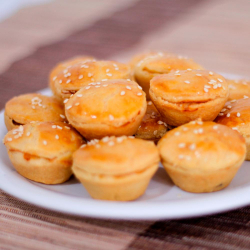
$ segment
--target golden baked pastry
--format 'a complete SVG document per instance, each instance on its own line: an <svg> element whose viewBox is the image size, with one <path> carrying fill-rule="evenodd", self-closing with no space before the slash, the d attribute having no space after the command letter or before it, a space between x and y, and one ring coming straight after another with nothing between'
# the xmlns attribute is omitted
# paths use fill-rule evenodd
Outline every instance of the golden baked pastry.
<svg viewBox="0 0 250 250"><path fill-rule="evenodd" d="M54 83L54 82L57 77L58 73L65 70L66 70L73 66L72 65L80 63L84 63L88 61L95 61L95 58L90 56L78 56L71 58L65 61L58 63L52 70L49 77L49 83L52 90Z"/></svg>
<svg viewBox="0 0 250 250"><path fill-rule="evenodd" d="M210 121L214 120L226 102L228 97L228 86L226 80L219 74L203 70L188 70L184 71L181 71L164 74L157 76L152 79L149 93L153 102L167 124L174 126L178 126L189 122L198 118L200 118L205 121Z"/></svg>
<svg viewBox="0 0 250 250"><path fill-rule="evenodd" d="M229 100L241 99L245 97L250 97L250 81L246 80L227 80L228 82L229 92L229 96L228 100L231 101Z"/></svg>
<svg viewBox="0 0 250 250"><path fill-rule="evenodd" d="M127 201L136 199L144 193L150 180L158 168L159 160L159 154L157 149L153 142L123 136L121 137L106 137L99 141L98 140L94 140L78 150L73 155L73 165L72 169L74 174L81 182L91 196L96 199L123 201Z"/></svg>
<svg viewBox="0 0 250 250"><path fill-rule="evenodd" d="M219 114L215 121L218 123L225 125L232 128L232 129L236 130L245 138L247 149L246 160L250 160L250 98L246 97L244 99L234 100L232 100L226 103L226 104Z"/></svg>
<svg viewBox="0 0 250 250"><path fill-rule="evenodd" d="M239 133L226 126L210 122L193 121L167 132L165 136L159 141L158 146L163 165L175 185L186 191L195 193L206 192L211 192L220 190L228 186L243 162L245 158L246 150L245 140Z"/></svg>
<svg viewBox="0 0 250 250"><path fill-rule="evenodd" d="M85 62L73 64L71 67L59 72L50 85L51 89L55 96L61 100L68 98L73 94L74 94L80 89L85 86L89 86L87 85L94 82L104 81L104 82L110 79L131 79L131 71L130 66L125 64L113 61L103 61L89 60Z"/></svg>
<svg viewBox="0 0 250 250"><path fill-rule="evenodd" d="M105 82L93 83L81 89L73 96L68 100L65 106L65 110L66 116L70 123L75 128L88 140L97 138L98 139L107 136L116 135L114 136L127 135L131 135L135 134L146 111L147 104L145 94L140 88L142 88L136 83L129 80L110 80Z"/></svg>
<svg viewBox="0 0 250 250"><path fill-rule="evenodd" d="M142 56L142 60L139 61L133 69L135 81L140 85L141 85L147 96L147 99L150 99L149 92L150 84L150 80L157 75L166 74L174 70L174 71L178 70L195 69L203 69L200 65L196 63L192 60L184 57L166 53L160 53L152 54L152 53L147 56ZM137 58L140 58L139 55ZM134 61L136 61L135 57Z"/></svg>
<svg viewBox="0 0 250 250"><path fill-rule="evenodd" d="M31 94L27 94L18 96L13 98L6 103L5 108L5 115L4 113L6 127L9 130L16 128L20 125L26 124L32 121L41 121L62 122L66 121L64 113L64 108L62 104L54 97L50 97L35 93Z"/></svg>
<svg viewBox="0 0 250 250"><path fill-rule="evenodd" d="M156 142L167 132L168 127L166 123L162 121L162 118L160 114L152 102L153 101L148 101L146 114L145 114L139 127L135 135L136 138L140 138L146 140L152 140Z"/></svg>
<svg viewBox="0 0 250 250"><path fill-rule="evenodd" d="M72 167L72 153L80 147L83 142L82 138L70 125L60 122L33 122L22 126L21 126L8 132L4 139L4 143L7 149L9 157L13 165L19 174L31 180L47 184L55 184L62 183L69 179L72 174L71 165Z"/></svg>

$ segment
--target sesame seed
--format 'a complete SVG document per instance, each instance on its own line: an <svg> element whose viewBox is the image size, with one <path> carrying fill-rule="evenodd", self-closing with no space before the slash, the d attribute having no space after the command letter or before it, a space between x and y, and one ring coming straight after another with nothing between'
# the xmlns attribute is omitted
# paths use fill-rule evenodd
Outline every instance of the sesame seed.
<svg viewBox="0 0 250 250"><path fill-rule="evenodd" d="M77 94L77 97L82 97L82 94Z"/></svg>
<svg viewBox="0 0 250 250"><path fill-rule="evenodd" d="M63 119L65 119L65 116L61 114L60 113L60 117Z"/></svg>
<svg viewBox="0 0 250 250"><path fill-rule="evenodd" d="M72 105L70 105L66 107L66 110L68 110L72 108Z"/></svg>
<svg viewBox="0 0 250 250"><path fill-rule="evenodd" d="M75 106L79 106L81 104L79 102L75 104Z"/></svg>
<svg viewBox="0 0 250 250"><path fill-rule="evenodd" d="M52 125L53 130L54 129L58 127L56 125Z"/></svg>
<svg viewBox="0 0 250 250"><path fill-rule="evenodd" d="M237 117L240 117L241 114L238 112L237 113Z"/></svg>
<svg viewBox="0 0 250 250"><path fill-rule="evenodd" d="M179 155L178 157L179 159L183 159L184 157L184 155Z"/></svg>
<svg viewBox="0 0 250 250"><path fill-rule="evenodd" d="M57 136L56 134L55 139L57 139L58 141L59 137L58 134Z"/></svg>
<svg viewBox="0 0 250 250"><path fill-rule="evenodd" d="M155 135L157 135L157 130L156 130L152 133Z"/></svg>
<svg viewBox="0 0 250 250"><path fill-rule="evenodd" d="M248 96L244 95L244 99L250 98Z"/></svg>
<svg viewBox="0 0 250 250"><path fill-rule="evenodd" d="M185 143L181 143L179 144L178 145L179 148L184 148L186 144Z"/></svg>
<svg viewBox="0 0 250 250"><path fill-rule="evenodd" d="M117 140L118 143L121 143L124 139L124 137L118 137Z"/></svg>
<svg viewBox="0 0 250 250"><path fill-rule="evenodd" d="M180 132L175 132L174 134L175 136L179 136L180 134Z"/></svg>
<svg viewBox="0 0 250 250"><path fill-rule="evenodd" d="M142 93L137 93L137 96L142 96Z"/></svg>
<svg viewBox="0 0 250 250"><path fill-rule="evenodd" d="M228 105L227 108L231 109L233 107L230 105Z"/></svg>
<svg viewBox="0 0 250 250"><path fill-rule="evenodd" d="M219 82L223 82L223 80L219 78L217 78Z"/></svg>
<svg viewBox="0 0 250 250"><path fill-rule="evenodd" d="M109 120L112 121L114 120L114 116L110 114L109 116Z"/></svg>
<svg viewBox="0 0 250 250"><path fill-rule="evenodd" d="M179 73L175 73L175 76L180 76L182 74Z"/></svg>
<svg viewBox="0 0 250 250"><path fill-rule="evenodd" d="M71 80L69 78L66 82L67 84L71 82Z"/></svg>
<svg viewBox="0 0 250 250"><path fill-rule="evenodd" d="M81 75L77 78L80 79L84 78L83 77L83 75Z"/></svg>
<svg viewBox="0 0 250 250"><path fill-rule="evenodd" d="M210 91L208 89L204 87L204 91L206 92Z"/></svg>
<svg viewBox="0 0 250 250"><path fill-rule="evenodd" d="M202 76L202 74L196 74L196 76Z"/></svg>
<svg viewBox="0 0 250 250"><path fill-rule="evenodd" d="M89 72L88 75L88 77L92 77L93 75L93 74Z"/></svg>
<svg viewBox="0 0 250 250"><path fill-rule="evenodd" d="M62 82L62 80L59 80L59 84L63 83Z"/></svg>
<svg viewBox="0 0 250 250"><path fill-rule="evenodd" d="M62 130L62 127L58 125L57 126L58 129Z"/></svg>
<svg viewBox="0 0 250 250"><path fill-rule="evenodd" d="M221 111L222 112L224 112L228 109L225 108L224 107Z"/></svg>
<svg viewBox="0 0 250 250"><path fill-rule="evenodd" d="M43 142L44 145L47 145L47 141L45 139Z"/></svg>
<svg viewBox="0 0 250 250"><path fill-rule="evenodd" d="M109 146L113 146L115 143L112 141L111 140L108 144Z"/></svg>
<svg viewBox="0 0 250 250"><path fill-rule="evenodd" d="M71 130L70 129L70 127L66 126L65 125L65 129Z"/></svg>
<svg viewBox="0 0 250 250"><path fill-rule="evenodd" d="M102 141L104 142L108 142L109 141L109 137L107 136L103 138Z"/></svg>
<svg viewBox="0 0 250 250"><path fill-rule="evenodd" d="M90 89L90 86L88 86L84 89ZM78 94L78 96L79 96L79 95ZM82 98L82 95L81 96Z"/></svg>
<svg viewBox="0 0 250 250"><path fill-rule="evenodd" d="M142 89L142 87L138 85L138 87L141 91Z"/></svg>
<svg viewBox="0 0 250 250"><path fill-rule="evenodd" d="M81 65L81 68L89 68L89 66L87 65Z"/></svg>
<svg viewBox="0 0 250 250"><path fill-rule="evenodd" d="M65 99L63 102L65 105L67 103L69 99Z"/></svg>
<svg viewBox="0 0 250 250"><path fill-rule="evenodd" d="M190 81L186 80L184 82L188 84L190 84Z"/></svg>
<svg viewBox="0 0 250 250"><path fill-rule="evenodd" d="M126 80L130 82L132 80L128 79Z"/></svg>
<svg viewBox="0 0 250 250"><path fill-rule="evenodd" d="M210 71L209 74L210 75L212 75L210 76L214 75L214 73Z"/></svg>
<svg viewBox="0 0 250 250"><path fill-rule="evenodd" d="M12 141L12 138L7 138L7 141Z"/></svg>
<svg viewBox="0 0 250 250"><path fill-rule="evenodd" d="M189 128L185 127L184 126L183 131L187 131L188 129Z"/></svg>
<svg viewBox="0 0 250 250"><path fill-rule="evenodd" d="M120 95L123 95L121 96L125 95L125 91L121 91Z"/></svg>
<svg viewBox="0 0 250 250"><path fill-rule="evenodd" d="M91 118L96 119L97 117L95 115L91 115Z"/></svg>
<svg viewBox="0 0 250 250"><path fill-rule="evenodd" d="M93 82L95 81L94 78L89 79Z"/></svg>
<svg viewBox="0 0 250 250"><path fill-rule="evenodd" d="M163 122L159 120L157 123L160 125L164 123Z"/></svg>
<svg viewBox="0 0 250 250"><path fill-rule="evenodd" d="M100 81L107 81L109 79L103 79Z"/></svg>
<svg viewBox="0 0 250 250"><path fill-rule="evenodd" d="M230 117L230 113L229 112L226 116L226 117Z"/></svg>
<svg viewBox="0 0 250 250"><path fill-rule="evenodd" d="M102 85L103 87L107 87L109 85Z"/></svg>
<svg viewBox="0 0 250 250"><path fill-rule="evenodd" d="M213 127L214 130L218 129L218 127L219 126L215 125Z"/></svg>
<svg viewBox="0 0 250 250"><path fill-rule="evenodd" d="M87 146L88 145L85 144L81 145L80 149L81 148L83 148Z"/></svg>
<svg viewBox="0 0 250 250"><path fill-rule="evenodd" d="M196 145L194 143L190 145L189 148L190 150L194 150L196 147Z"/></svg>
<svg viewBox="0 0 250 250"><path fill-rule="evenodd" d="M232 127L233 130L238 130L238 128L236 127Z"/></svg>
<svg viewBox="0 0 250 250"><path fill-rule="evenodd" d="M131 87L130 86L126 86L127 89L130 90L131 90Z"/></svg>
<svg viewBox="0 0 250 250"><path fill-rule="evenodd" d="M95 88L100 88L99 84L98 86L95 86Z"/></svg>
<svg viewBox="0 0 250 250"><path fill-rule="evenodd" d="M112 74L110 73L105 74L108 76L112 76Z"/></svg>
<svg viewBox="0 0 250 250"><path fill-rule="evenodd" d="M30 136L30 134L32 133L28 132L27 131L26 136Z"/></svg>
<svg viewBox="0 0 250 250"><path fill-rule="evenodd" d="M192 71L192 69L188 68L187 71Z"/></svg>
<svg viewBox="0 0 250 250"><path fill-rule="evenodd" d="M106 69L107 74L110 70L111 69Z"/></svg>
<svg viewBox="0 0 250 250"><path fill-rule="evenodd" d="M191 160L191 157L190 156L186 156L186 160Z"/></svg>
<svg viewBox="0 0 250 250"><path fill-rule="evenodd" d="M152 105L152 101L148 101L148 105Z"/></svg>
<svg viewBox="0 0 250 250"><path fill-rule="evenodd" d="M213 89L217 89L218 85L216 83L213 87Z"/></svg>
<svg viewBox="0 0 250 250"><path fill-rule="evenodd" d="M32 106L32 109L36 109L36 107L34 106Z"/></svg>
<svg viewBox="0 0 250 250"><path fill-rule="evenodd" d="M235 98L234 100L231 100L231 104L232 103L236 102Z"/></svg>

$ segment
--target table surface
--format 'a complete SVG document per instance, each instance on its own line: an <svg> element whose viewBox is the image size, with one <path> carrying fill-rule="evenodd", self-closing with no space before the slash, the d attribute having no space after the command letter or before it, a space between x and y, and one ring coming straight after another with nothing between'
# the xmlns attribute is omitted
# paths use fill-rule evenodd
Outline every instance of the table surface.
<svg viewBox="0 0 250 250"><path fill-rule="evenodd" d="M6 101L15 95L39 90L47 86L49 71L57 62L79 54L86 54L105 59L129 60L133 54L150 49L164 50L191 57L208 69L240 75L250 79L249 63L250 55L250 38L250 0L188 0L108 0L76 1L57 0L19 10L10 17L0 23L0 108L3 108ZM124 221L104 220L76 217L50 211L28 204L0 191L0 249L7 249L182 249L250 249L250 206L222 214L192 219L155 221Z"/></svg>

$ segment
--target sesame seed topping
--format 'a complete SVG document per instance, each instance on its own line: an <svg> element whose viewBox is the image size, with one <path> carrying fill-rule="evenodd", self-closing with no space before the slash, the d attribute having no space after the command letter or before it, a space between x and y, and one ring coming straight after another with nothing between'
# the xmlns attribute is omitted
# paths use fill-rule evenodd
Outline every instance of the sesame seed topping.
<svg viewBox="0 0 250 250"><path fill-rule="evenodd" d="M30 134L32 133L28 132L27 131L26 136L30 136Z"/></svg>
<svg viewBox="0 0 250 250"><path fill-rule="evenodd" d="M124 137L118 137L117 140L118 143L121 143L124 139Z"/></svg>
<svg viewBox="0 0 250 250"><path fill-rule="evenodd" d="M109 146L113 146L114 144L113 140L112 142L111 140L108 144Z"/></svg>
<svg viewBox="0 0 250 250"><path fill-rule="evenodd" d="M66 82L66 84L70 83L71 81L69 78Z"/></svg>
<svg viewBox="0 0 250 250"><path fill-rule="evenodd" d="M62 82L62 80L59 80L59 84L63 83Z"/></svg>
<svg viewBox="0 0 250 250"><path fill-rule="evenodd" d="M86 147L86 144L83 144L83 146L82 144L80 148L82 148Z"/></svg>
<svg viewBox="0 0 250 250"><path fill-rule="evenodd" d="M86 90L90 89L90 86L88 86L85 88ZM77 97L82 97L82 94L81 96L77 95L79 96Z"/></svg>
<svg viewBox="0 0 250 250"><path fill-rule="evenodd" d="M187 71L192 71L192 69L188 68Z"/></svg>
<svg viewBox="0 0 250 250"><path fill-rule="evenodd" d="M65 99L63 102L65 105L67 103L69 99Z"/></svg>
<svg viewBox="0 0 250 250"><path fill-rule="evenodd" d="M96 88L100 88L100 86L98 85L96 86L94 87Z"/></svg>
<svg viewBox="0 0 250 250"><path fill-rule="evenodd" d="M103 87L107 87L109 85L102 85Z"/></svg>
<svg viewBox="0 0 250 250"><path fill-rule="evenodd" d="M142 89L142 87L138 85L138 87L141 91Z"/></svg>
<svg viewBox="0 0 250 250"><path fill-rule="evenodd" d="M210 75L212 75L210 76L214 75L214 73L210 71L209 74Z"/></svg>
<svg viewBox="0 0 250 250"><path fill-rule="evenodd" d="M194 143L190 145L189 148L191 150L195 150L196 146Z"/></svg>
<svg viewBox="0 0 250 250"><path fill-rule="evenodd" d="M56 125L52 125L53 130L54 129L58 127Z"/></svg>
<svg viewBox="0 0 250 250"><path fill-rule="evenodd" d="M126 80L130 82L131 80L132 79L128 79Z"/></svg>
<svg viewBox="0 0 250 250"><path fill-rule="evenodd" d="M58 129L62 130L62 127L58 125L57 126Z"/></svg>
<svg viewBox="0 0 250 250"><path fill-rule="evenodd" d="M185 143L181 143L179 144L178 145L179 148L184 148L186 144Z"/></svg>
<svg viewBox="0 0 250 250"><path fill-rule="evenodd" d="M108 142L109 141L109 137L107 136L103 138L102 141L104 142Z"/></svg>
<svg viewBox="0 0 250 250"><path fill-rule="evenodd" d="M110 70L111 69L106 69L107 74Z"/></svg>
<svg viewBox="0 0 250 250"><path fill-rule="evenodd" d="M142 93L137 93L137 96L142 96Z"/></svg>
<svg viewBox="0 0 250 250"><path fill-rule="evenodd" d="M107 81L109 79L103 79L100 81Z"/></svg>
<svg viewBox="0 0 250 250"><path fill-rule="evenodd" d="M47 145L47 141L45 139L43 142L44 145Z"/></svg>
<svg viewBox="0 0 250 250"><path fill-rule="evenodd" d="M208 89L204 87L204 91L206 92L210 91Z"/></svg>
<svg viewBox="0 0 250 250"><path fill-rule="evenodd" d="M233 107L230 105L228 105L227 108L231 109Z"/></svg>
<svg viewBox="0 0 250 250"><path fill-rule="evenodd" d="M82 94L77 94L77 97L82 97Z"/></svg>
<svg viewBox="0 0 250 250"><path fill-rule="evenodd" d="M196 76L202 76L202 74L196 74Z"/></svg>
<svg viewBox="0 0 250 250"><path fill-rule="evenodd" d="M88 77L92 77L93 75L93 74L89 72L88 75Z"/></svg>
<svg viewBox="0 0 250 250"><path fill-rule="evenodd" d="M222 112L224 112L228 109L225 108L224 107L221 111Z"/></svg>
<svg viewBox="0 0 250 250"><path fill-rule="evenodd" d="M65 116L62 114L60 114L60 117L63 119L65 119Z"/></svg>
<svg viewBox="0 0 250 250"><path fill-rule="evenodd" d="M225 114L223 113L219 113L218 116L223 116Z"/></svg>
<svg viewBox="0 0 250 250"><path fill-rule="evenodd" d="M230 113L229 112L226 116L226 117L230 117Z"/></svg>
<svg viewBox="0 0 250 250"><path fill-rule="evenodd" d="M53 81L54 81L58 78L57 77L58 76L53 77Z"/></svg>
<svg viewBox="0 0 250 250"><path fill-rule="evenodd" d="M126 86L127 89L130 90L131 90L131 87L130 86Z"/></svg>
<svg viewBox="0 0 250 250"><path fill-rule="evenodd" d="M184 126L183 131L187 131L188 129L189 128L185 127Z"/></svg>
<svg viewBox="0 0 250 250"><path fill-rule="evenodd" d="M217 78L219 82L223 82L223 80L219 78Z"/></svg>
<svg viewBox="0 0 250 250"><path fill-rule="evenodd" d="M180 132L175 132L174 134L175 136L179 136L180 134Z"/></svg>
<svg viewBox="0 0 250 250"><path fill-rule="evenodd" d="M7 141L12 141L12 138L7 138Z"/></svg>
<svg viewBox="0 0 250 250"><path fill-rule="evenodd" d="M238 128L236 127L232 127L233 130L238 130Z"/></svg>
<svg viewBox="0 0 250 250"><path fill-rule="evenodd" d="M148 101L148 105L152 105L152 101Z"/></svg>
<svg viewBox="0 0 250 250"><path fill-rule="evenodd" d="M71 130L70 129L70 127L66 126L65 125L65 129Z"/></svg>
<svg viewBox="0 0 250 250"><path fill-rule="evenodd" d="M123 95L121 96L125 95L125 91L121 91L120 95Z"/></svg>
<svg viewBox="0 0 250 250"><path fill-rule="evenodd" d="M184 157L184 155L179 155L178 157L179 159L183 159Z"/></svg>
<svg viewBox="0 0 250 250"><path fill-rule="evenodd" d="M79 102L75 104L75 106L79 106L81 104Z"/></svg>
<svg viewBox="0 0 250 250"><path fill-rule="evenodd" d="M188 84L190 84L190 81L186 80L184 82Z"/></svg>
<svg viewBox="0 0 250 250"><path fill-rule="evenodd" d="M152 133L155 135L157 135L157 130L156 130Z"/></svg>
<svg viewBox="0 0 250 250"><path fill-rule="evenodd" d="M114 116L110 114L109 116L109 120L112 121L114 120Z"/></svg>
<svg viewBox="0 0 250 250"><path fill-rule="evenodd" d="M80 79L84 78L83 77L83 75L81 75L77 78Z"/></svg>
<svg viewBox="0 0 250 250"><path fill-rule="evenodd" d="M240 117L241 114L238 112L237 113L237 117Z"/></svg>
<svg viewBox="0 0 250 250"><path fill-rule="evenodd" d="M58 141L59 137L58 134L57 136L56 134L55 139L57 139Z"/></svg>
<svg viewBox="0 0 250 250"><path fill-rule="evenodd" d="M91 118L96 119L97 117L95 115L91 115Z"/></svg>
<svg viewBox="0 0 250 250"><path fill-rule="evenodd" d="M214 130L218 129L218 127L219 126L215 125L213 127Z"/></svg>
<svg viewBox="0 0 250 250"><path fill-rule="evenodd" d="M250 98L248 96L244 95L244 99Z"/></svg>
<svg viewBox="0 0 250 250"><path fill-rule="evenodd" d="M108 76L112 76L112 74L110 73L105 74Z"/></svg>
<svg viewBox="0 0 250 250"><path fill-rule="evenodd" d="M72 105L70 105L66 107L66 110L68 110L72 108Z"/></svg>
<svg viewBox="0 0 250 250"><path fill-rule="evenodd" d="M231 104L232 103L236 102L235 98L234 100L231 100Z"/></svg>
<svg viewBox="0 0 250 250"><path fill-rule="evenodd" d="M159 120L157 123L160 125L164 124L162 123L164 122Z"/></svg>

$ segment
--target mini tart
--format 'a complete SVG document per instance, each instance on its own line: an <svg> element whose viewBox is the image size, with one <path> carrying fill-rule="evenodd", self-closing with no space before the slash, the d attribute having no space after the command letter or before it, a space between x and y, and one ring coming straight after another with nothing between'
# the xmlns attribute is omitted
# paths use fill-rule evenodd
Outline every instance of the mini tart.
<svg viewBox="0 0 250 250"><path fill-rule="evenodd" d="M56 79L58 74L63 71L65 70L66 74L69 68L73 66L72 65L80 63L84 64L86 62L91 61L95 61L95 58L88 56L76 56L78 57L74 57L62 62L58 63L52 70L49 77L49 84L51 89L54 89L54 83Z"/></svg>
<svg viewBox="0 0 250 250"><path fill-rule="evenodd" d="M226 80L221 75L204 70L185 70L187 71L172 72L172 73L160 75L155 77L151 80L150 91L150 95L153 102L167 124L174 126L179 126L193 120L200 118L205 121L210 121L214 120L226 102L228 97L228 86Z"/></svg>
<svg viewBox="0 0 250 250"><path fill-rule="evenodd" d="M124 137L104 137L101 141L95 140L92 141L87 145L76 151L73 155L73 165L72 169L74 174L80 181L86 189L92 198L105 200L126 201L134 200L143 195L148 185L150 180L158 168L160 158L156 147L153 142L122 136Z"/></svg>
<svg viewBox="0 0 250 250"><path fill-rule="evenodd" d="M237 99L241 99L245 97L250 97L250 81L246 80L227 80L228 82L229 92L229 96L228 101Z"/></svg>
<svg viewBox="0 0 250 250"><path fill-rule="evenodd" d="M133 70L134 74L134 78L137 83L141 86L145 92L147 96L147 99L150 99L149 91L150 85L150 80L157 75L166 74L170 73L171 71L191 69L203 69L200 65L196 63L192 60L184 57L171 54L163 53L159 53L155 54L149 54L149 56L146 56L139 61L136 65Z"/></svg>
<svg viewBox="0 0 250 250"><path fill-rule="evenodd" d="M74 94L80 89L85 86L91 83L101 81L106 81L110 79L131 79L131 71L130 66L125 64L112 61L101 61L89 60L85 62L73 64L71 67L59 72L50 86L55 96L61 100L68 98L73 94Z"/></svg>
<svg viewBox="0 0 250 250"><path fill-rule="evenodd" d="M185 191L197 193L218 191L228 186L234 177L245 158L246 150L245 140L238 132L231 129L229 127L211 122L199 122L191 122L174 129L167 133L158 143L158 147L163 165L165 169L174 183L176 185Z"/></svg>
<svg viewBox="0 0 250 250"><path fill-rule="evenodd" d="M250 98L246 97L244 99L234 100L227 102L225 106L221 111L215 121L216 122L227 126L235 130L236 130L245 138L246 144L247 149L246 160L250 160Z"/></svg>
<svg viewBox="0 0 250 250"><path fill-rule="evenodd" d="M4 139L4 143L7 149L9 157L13 165L19 174L31 180L46 184L57 184L62 183L69 179L72 174L71 165L72 167L72 153L80 147L84 142L82 138L72 127L61 122L33 122L22 126L21 126L8 132Z"/></svg>
<svg viewBox="0 0 250 250"><path fill-rule="evenodd" d="M31 94L27 94L18 96L13 98L6 103L5 108L5 115L4 113L5 120L5 124L8 130L10 130L17 127L28 123L32 121L41 121L62 122L66 121L64 113L64 106L54 97L50 97L35 93Z"/></svg>
<svg viewBox="0 0 250 250"><path fill-rule="evenodd" d="M146 140L152 140L156 142L167 132L168 127L166 123L162 121L162 117L153 104L152 101L148 101L147 110L137 131L135 135L136 138L140 138Z"/></svg>
<svg viewBox="0 0 250 250"><path fill-rule="evenodd" d="M94 83L80 90L66 102L65 109L66 116L70 123L75 128L88 140L97 138L98 139L107 136L116 135L114 136L127 135L131 135L135 134L141 122L146 111L147 104L145 94L136 82L124 80L111 80L106 82Z"/></svg>

